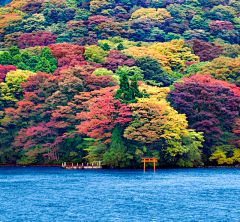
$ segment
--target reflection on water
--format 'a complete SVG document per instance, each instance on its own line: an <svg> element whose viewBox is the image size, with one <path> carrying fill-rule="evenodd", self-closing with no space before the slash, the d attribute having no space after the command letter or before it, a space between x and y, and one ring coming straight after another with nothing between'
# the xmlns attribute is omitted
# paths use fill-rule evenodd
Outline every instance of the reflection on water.
<svg viewBox="0 0 240 222"><path fill-rule="evenodd" d="M157 169L155 175L151 170L147 170L145 174L140 170L63 170L58 167L30 167L24 168L11 167L7 168L0 168L0 221L96 221L179 221L183 222L194 221L215 221L227 222L240 221L240 168L215 168L207 169L203 168L191 169Z"/></svg>

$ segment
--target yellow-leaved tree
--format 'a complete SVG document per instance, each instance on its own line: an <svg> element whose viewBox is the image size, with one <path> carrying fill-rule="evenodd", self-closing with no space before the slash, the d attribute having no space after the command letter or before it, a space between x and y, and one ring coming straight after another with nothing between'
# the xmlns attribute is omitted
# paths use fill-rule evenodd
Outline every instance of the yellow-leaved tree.
<svg viewBox="0 0 240 222"><path fill-rule="evenodd" d="M135 57L151 56L153 58L157 59L162 66L162 67L168 71L180 71L184 69L186 65L184 64L187 62L197 62L199 61L199 57L191 53L191 49L188 47L184 46L184 40L180 39L178 40L172 40L171 42L157 43L153 45L148 48L144 47L130 47L129 49L125 49L124 52L129 54Z"/></svg>
<svg viewBox="0 0 240 222"><path fill-rule="evenodd" d="M135 46L124 50L124 53L126 53L131 55L135 57L140 57L149 56L158 60L161 65L166 69L168 69L167 67L171 66L170 65L170 64L167 57L162 53L159 53L155 50L150 48L144 47L139 47Z"/></svg>
<svg viewBox="0 0 240 222"><path fill-rule="evenodd" d="M15 71L11 71L7 73L5 80L5 82L0 83L1 93L1 100L8 105L12 105L16 102L22 99L23 93L23 89L21 86L22 83L26 81L27 81L28 77L36 74L36 73L26 70L22 70L18 69Z"/></svg>
<svg viewBox="0 0 240 222"><path fill-rule="evenodd" d="M240 163L240 149L238 149L234 146L228 145L222 146L217 146L215 152L213 153L209 159L211 161L215 161L219 164L233 164Z"/></svg>
<svg viewBox="0 0 240 222"><path fill-rule="evenodd" d="M99 11L103 9L107 9L112 7L114 4L114 0L92 0L90 3L90 12L95 12Z"/></svg>
<svg viewBox="0 0 240 222"><path fill-rule="evenodd" d="M213 78L226 81L233 83L236 83L239 87L240 77L240 57L236 58L223 57L219 57L206 64L201 67L199 67L199 72L198 70L197 74L208 74L212 76L213 76Z"/></svg>
<svg viewBox="0 0 240 222"><path fill-rule="evenodd" d="M133 139L143 143L152 143L158 141L162 139L166 140L177 139L181 139L181 136L189 134L186 128L188 125L185 114L178 114L178 112L172 108L169 104L165 99L166 94L169 88L162 88L142 85L141 89L145 89L150 96L147 98L142 98L138 99L138 103L134 103L130 105L134 114L135 120L134 127L132 124L124 131L124 136L131 140Z"/></svg>
<svg viewBox="0 0 240 222"><path fill-rule="evenodd" d="M154 9L156 8L142 8L137 10L132 14L130 21L131 20L136 19L147 18L152 20L156 20L160 22L165 22L165 20L171 20L172 18L169 12L164 8Z"/></svg>
<svg viewBox="0 0 240 222"><path fill-rule="evenodd" d="M178 112L172 108L165 98L170 88L162 88L149 86L142 84L139 90L145 90L149 96L149 98L140 98L137 103L129 104L133 112L133 120L129 126L124 130L124 137L133 141L150 146L152 151L152 155L159 157L164 156L164 158L173 163L174 162L180 166L193 166L195 161L196 164L201 162L201 152L198 148L202 146L203 137L202 133L197 133L193 130L187 129L188 123L184 114L178 114Z"/></svg>
<svg viewBox="0 0 240 222"><path fill-rule="evenodd" d="M199 57L194 54L191 53L191 49L189 47L185 46L184 45L184 40L182 39L178 39L180 40L173 40L170 42L158 43L152 46L150 46L150 49L153 49L159 53L164 55L167 57L168 61L170 64L170 69L173 70L183 70L186 62L197 62L199 61Z"/></svg>

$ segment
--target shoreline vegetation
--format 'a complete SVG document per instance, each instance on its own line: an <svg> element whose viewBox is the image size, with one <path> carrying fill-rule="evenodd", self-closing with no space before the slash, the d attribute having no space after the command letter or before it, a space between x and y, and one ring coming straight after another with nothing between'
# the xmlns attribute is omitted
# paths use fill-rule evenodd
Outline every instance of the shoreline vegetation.
<svg viewBox="0 0 240 222"><path fill-rule="evenodd" d="M190 168L239 168L240 166L240 164L236 164L238 165L227 165L207 166L202 166L184 167L160 167L156 167L156 169L173 169ZM40 164L20 165L18 164L14 165L8 164L10 165L4 165L0 164L0 167L60 167L63 165L59 164ZM115 168L116 170L123 169L130 169L134 170L141 169L143 168ZM112 168L108 167L105 165L104 164L102 169L109 169L113 170ZM146 169L152 169L152 167L146 167ZM95 170L93 169L92 169L90 170ZM97 170L99 170L98 168Z"/></svg>
<svg viewBox="0 0 240 222"><path fill-rule="evenodd" d="M169 167L234 166L240 164L240 20L239 16L240 2L235 0L188 0L184 1L150 0L15 0L11 2L7 0L0 9L0 164L22 166L47 166L64 162L88 164L94 162L103 162L109 168L142 169L141 157L154 157L158 159L157 167Z"/></svg>

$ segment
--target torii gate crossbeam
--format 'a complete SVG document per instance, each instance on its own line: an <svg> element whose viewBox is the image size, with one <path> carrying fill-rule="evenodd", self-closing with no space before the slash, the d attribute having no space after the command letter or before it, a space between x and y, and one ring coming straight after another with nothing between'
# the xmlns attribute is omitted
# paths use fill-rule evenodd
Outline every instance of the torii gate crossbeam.
<svg viewBox="0 0 240 222"><path fill-rule="evenodd" d="M141 158L143 163L144 163L144 172L145 174L146 163L149 162L153 162L153 166L154 172L155 174L155 163L156 163L158 158Z"/></svg>

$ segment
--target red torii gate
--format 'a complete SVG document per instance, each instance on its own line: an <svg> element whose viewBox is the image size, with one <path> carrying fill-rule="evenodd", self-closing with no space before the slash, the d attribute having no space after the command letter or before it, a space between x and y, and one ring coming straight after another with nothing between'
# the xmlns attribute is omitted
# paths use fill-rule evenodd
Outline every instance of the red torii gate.
<svg viewBox="0 0 240 222"><path fill-rule="evenodd" d="M145 172L146 163L148 162L153 162L153 166L154 172L155 174L155 163L156 163L158 158L141 158L143 163L144 163L144 174Z"/></svg>

